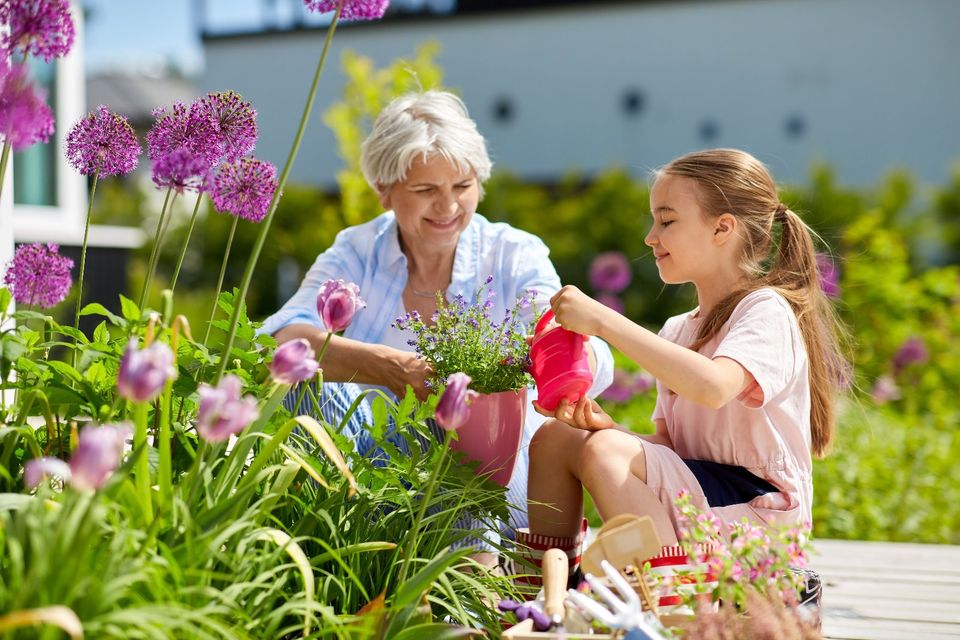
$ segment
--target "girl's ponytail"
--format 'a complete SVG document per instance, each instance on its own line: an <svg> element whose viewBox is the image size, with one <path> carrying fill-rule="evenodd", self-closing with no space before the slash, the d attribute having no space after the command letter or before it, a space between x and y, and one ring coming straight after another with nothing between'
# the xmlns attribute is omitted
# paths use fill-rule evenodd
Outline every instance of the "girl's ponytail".
<svg viewBox="0 0 960 640"><path fill-rule="evenodd" d="M811 398L811 437L813 454L821 456L827 452L835 430L835 394L847 372L846 361L842 355L839 339L841 327L832 306L822 290L814 245L814 234L801 218L780 201L776 185L765 166L748 153L733 149L711 149L688 154L669 163L658 173L688 177L697 183L700 203L706 215L715 217L727 212L737 216L743 241L741 264L750 284L719 302L705 317L691 349L698 350L722 328L739 302L752 291L766 287L773 288L787 300L795 312L808 355Z"/></svg>

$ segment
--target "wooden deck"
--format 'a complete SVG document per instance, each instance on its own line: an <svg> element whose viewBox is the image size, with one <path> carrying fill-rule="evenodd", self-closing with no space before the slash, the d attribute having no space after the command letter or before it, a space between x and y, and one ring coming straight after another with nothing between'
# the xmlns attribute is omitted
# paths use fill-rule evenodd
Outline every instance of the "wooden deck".
<svg viewBox="0 0 960 640"><path fill-rule="evenodd" d="M817 552L811 564L819 572L823 582L824 634L829 638L837 640L923 640L960 639L960 546L828 540L816 540L814 544Z"/></svg>

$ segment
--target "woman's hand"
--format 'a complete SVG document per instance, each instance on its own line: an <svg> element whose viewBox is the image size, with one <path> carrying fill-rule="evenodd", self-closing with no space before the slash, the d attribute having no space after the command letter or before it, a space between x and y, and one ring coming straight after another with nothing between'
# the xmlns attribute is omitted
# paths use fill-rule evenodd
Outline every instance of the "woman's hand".
<svg viewBox="0 0 960 640"><path fill-rule="evenodd" d="M407 385L412 386L418 399L424 401L433 391L426 386L426 382L433 374L432 368L426 360L419 358L416 354L395 349L391 349L390 355L385 358L385 367L382 384L388 388L398 398L402 399L406 394Z"/></svg>
<svg viewBox="0 0 960 640"><path fill-rule="evenodd" d="M576 287L571 285L565 285L550 300L551 307L554 313L556 321L565 329L584 335L590 336L599 335L604 323L605 314L613 313L609 308L586 295Z"/></svg>
<svg viewBox="0 0 960 640"><path fill-rule="evenodd" d="M568 400L562 399L555 412L551 413L534 403L535 410L542 415L554 418L573 427L589 431L596 431L616 427L616 423L612 419L596 402L584 395L575 405L571 406Z"/></svg>

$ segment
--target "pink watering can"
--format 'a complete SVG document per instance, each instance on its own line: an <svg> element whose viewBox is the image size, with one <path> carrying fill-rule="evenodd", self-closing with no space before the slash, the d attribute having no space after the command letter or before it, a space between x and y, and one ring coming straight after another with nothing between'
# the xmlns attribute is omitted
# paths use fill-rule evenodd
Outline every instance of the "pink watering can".
<svg viewBox="0 0 960 640"><path fill-rule="evenodd" d="M554 319L553 310L547 310L537 323L530 349L531 366L530 371L535 381L538 391L537 404L547 411L554 411L564 397L572 404L576 403L591 387L594 378L590 370L584 336L565 329L555 323L551 329L545 329Z"/></svg>

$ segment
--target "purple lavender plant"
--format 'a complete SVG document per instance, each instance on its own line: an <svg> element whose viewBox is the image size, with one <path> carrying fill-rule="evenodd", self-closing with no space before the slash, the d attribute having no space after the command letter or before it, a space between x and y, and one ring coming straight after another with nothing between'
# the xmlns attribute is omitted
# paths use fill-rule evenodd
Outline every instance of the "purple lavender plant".
<svg viewBox="0 0 960 640"><path fill-rule="evenodd" d="M438 310L432 318L433 324L426 324L417 312L411 312L396 319L393 326L401 330L413 332L414 336L410 341L418 355L426 359L434 369L434 377L430 382L431 388L440 388L453 373L463 372L472 378L471 387L480 393L489 393L521 389L533 381L527 372L529 365L529 347L525 338L529 329L519 316L520 311L530 305L537 292L531 290L518 297L514 306L507 309L501 322L494 321L490 314L494 300L494 292L486 288L494 281L491 275L478 288L471 302L460 294L448 303L440 293L437 299Z"/></svg>
<svg viewBox="0 0 960 640"><path fill-rule="evenodd" d="M207 189L211 173L211 168L206 158L198 155L186 148L180 148L161 156L152 162L152 180L159 188L171 188L181 194L185 191L192 191L200 193Z"/></svg>
<svg viewBox="0 0 960 640"><path fill-rule="evenodd" d="M141 149L133 129L125 117L109 111L108 106L100 105L96 111L90 113L75 124L67 135L66 142L66 159L79 172L84 175L124 175L136 168Z"/></svg>
<svg viewBox="0 0 960 640"><path fill-rule="evenodd" d="M223 149L223 160L227 162L233 162L246 155L254 149L258 133L258 129L256 121L256 110L235 91L209 93L202 101L206 108L213 116L217 122L220 139Z"/></svg>
<svg viewBox="0 0 960 640"><path fill-rule="evenodd" d="M35 243L18 247L4 277L4 282L9 288L17 304L50 308L60 303L68 294L72 283L70 273L73 263L71 259L59 254L59 246L54 244Z"/></svg>
<svg viewBox="0 0 960 640"><path fill-rule="evenodd" d="M196 155L205 159L209 167L215 167L224 153L224 144L220 131L218 119L211 106L199 99L188 107L181 102L175 102L170 112L161 107L154 110L153 114L156 119L147 136L148 156L154 161L179 149L186 149Z"/></svg>
<svg viewBox="0 0 960 640"><path fill-rule="evenodd" d="M261 222L266 215L277 187L276 168L269 162L244 157L235 162L222 164L217 171L211 192L211 197L217 210L256 223Z"/></svg>
<svg viewBox="0 0 960 640"><path fill-rule="evenodd" d="M0 0L0 23L9 24L9 32L3 35L2 46L6 58L16 50L25 55L32 55L42 58L47 62L67 54L73 45L75 34L75 28L70 12L68 0Z"/></svg>
<svg viewBox="0 0 960 640"><path fill-rule="evenodd" d="M54 119L52 111L45 102L45 93L30 82L26 65L14 63L10 66L0 61L0 131L5 143L10 145L15 152L39 142L46 142L54 131Z"/></svg>
<svg viewBox="0 0 960 640"><path fill-rule="evenodd" d="M340 18L345 21L374 20L383 16L389 4L389 0L306 0L304 4L308 11L320 13L332 12L336 10L340 1L343 3Z"/></svg>

